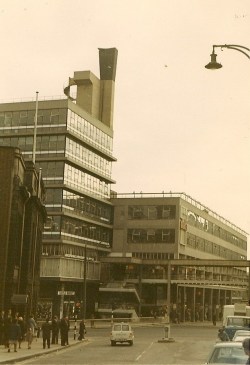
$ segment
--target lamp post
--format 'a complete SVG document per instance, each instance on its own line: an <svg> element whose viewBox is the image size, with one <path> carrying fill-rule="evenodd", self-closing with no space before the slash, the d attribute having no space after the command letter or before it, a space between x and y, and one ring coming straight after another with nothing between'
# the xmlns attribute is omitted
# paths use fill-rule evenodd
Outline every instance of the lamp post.
<svg viewBox="0 0 250 365"><path fill-rule="evenodd" d="M87 266L87 247L85 243L84 250L84 272L83 289L83 297L84 295L83 302L83 320L85 320L86 314L86 302L87 304L86 297L86 282Z"/></svg>
<svg viewBox="0 0 250 365"><path fill-rule="evenodd" d="M210 56L211 56L211 60L205 67L205 68L213 70L221 68L223 66L219 63L218 63L216 59L217 55L215 52L215 48L221 48L221 50L224 48L235 50L240 52L250 59L250 54L246 53L249 52L250 52L250 49L244 46L238 45L227 44L223 45L213 45L213 50Z"/></svg>
<svg viewBox="0 0 250 365"><path fill-rule="evenodd" d="M213 70L221 68L223 66L219 63L218 63L216 59L217 55L215 52L215 48L221 48L221 50L224 48L235 50L240 52L245 55L249 60L250 58L250 49L246 47L241 45L230 44L226 44L224 45L213 45L213 50L210 56L211 56L211 60L205 67L205 68ZM249 305L250 303L250 262L249 260L248 271L248 295Z"/></svg>

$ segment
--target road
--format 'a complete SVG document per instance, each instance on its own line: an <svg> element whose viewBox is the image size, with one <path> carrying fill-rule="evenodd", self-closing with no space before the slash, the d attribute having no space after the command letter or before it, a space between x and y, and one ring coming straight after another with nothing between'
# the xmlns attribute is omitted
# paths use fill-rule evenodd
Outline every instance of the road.
<svg viewBox="0 0 250 365"><path fill-rule="evenodd" d="M63 365L76 364L117 364L145 364L190 364L195 365L204 363L217 338L217 329L212 326L192 326L176 325L171 328L170 337L174 338L174 342L164 343L157 342L164 337L164 331L162 327L138 327L134 328L135 336L134 346L129 346L126 344L118 344L114 347L110 345L109 337L110 329L89 329L87 335L88 341L84 342L80 342L76 345L61 351L40 357L36 359L25 361L26 364L59 364Z"/></svg>

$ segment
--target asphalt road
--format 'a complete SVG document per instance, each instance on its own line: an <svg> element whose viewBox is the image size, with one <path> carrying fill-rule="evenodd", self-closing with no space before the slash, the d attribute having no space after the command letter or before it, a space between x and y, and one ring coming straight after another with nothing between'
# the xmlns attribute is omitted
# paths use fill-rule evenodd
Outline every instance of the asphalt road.
<svg viewBox="0 0 250 365"><path fill-rule="evenodd" d="M163 327L138 327L134 328L135 336L134 346L130 346L126 344L118 344L114 347L110 345L109 337L110 329L89 329L87 334L88 342L80 342L76 345L61 351L23 362L27 364L59 364L63 365L76 364L93 364L97 365L106 364L124 364L128 365L133 364L190 364L194 365L199 364L204 364L209 353L217 339L217 329L212 326L188 326L176 325L170 328L170 336L175 341L167 343L157 342L164 337L165 333Z"/></svg>

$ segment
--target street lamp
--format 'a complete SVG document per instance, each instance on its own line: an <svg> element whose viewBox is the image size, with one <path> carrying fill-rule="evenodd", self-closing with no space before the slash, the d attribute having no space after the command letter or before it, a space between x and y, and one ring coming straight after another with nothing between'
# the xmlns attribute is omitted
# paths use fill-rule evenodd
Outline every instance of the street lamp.
<svg viewBox="0 0 250 365"><path fill-rule="evenodd" d="M213 51L211 55L211 61L204 67L212 70L221 68L223 66L219 63L218 63L216 59L217 55L215 52L215 47L223 49L224 48L236 50L242 53L247 57L250 58L250 53L249 55L246 51L250 52L250 49L244 46L238 45L230 45L232 44L226 45L213 45Z"/></svg>
<svg viewBox="0 0 250 365"><path fill-rule="evenodd" d="M205 67L205 68L215 70L213 69L218 69L222 67L222 65L216 61L217 54L215 54L215 50L216 46L218 48L224 49L222 48L232 49L238 51L242 53L249 59L250 59L250 49L244 46L231 44L227 45L226 44L224 45L213 45L213 50L211 55L211 60ZM249 260L248 273L248 294L249 304L250 302L250 262Z"/></svg>
<svg viewBox="0 0 250 365"><path fill-rule="evenodd" d="M87 302L86 297L86 290L87 268L87 247L85 243L84 250L84 272L83 289L83 320L85 320L86 314L86 306Z"/></svg>

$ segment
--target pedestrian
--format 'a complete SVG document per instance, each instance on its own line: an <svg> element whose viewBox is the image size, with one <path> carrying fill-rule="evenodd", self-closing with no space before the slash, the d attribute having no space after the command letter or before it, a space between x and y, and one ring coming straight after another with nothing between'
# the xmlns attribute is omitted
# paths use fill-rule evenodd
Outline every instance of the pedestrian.
<svg viewBox="0 0 250 365"><path fill-rule="evenodd" d="M3 311L1 311L0 320L0 345L4 345L4 328L5 316L5 312Z"/></svg>
<svg viewBox="0 0 250 365"><path fill-rule="evenodd" d="M249 365L250 363L250 338L245 338L242 343L243 348L246 355L248 355L248 358L246 364Z"/></svg>
<svg viewBox="0 0 250 365"><path fill-rule="evenodd" d="M64 346L70 344L68 343L68 339L69 323L68 318L69 317L65 316L61 319L60 324L61 340L61 346Z"/></svg>
<svg viewBox="0 0 250 365"><path fill-rule="evenodd" d="M8 330L8 352L10 352L11 346L13 343L14 347L14 352L17 352L17 344L19 339L21 335L21 332L19 324L17 323L17 319L13 319L11 323L9 323Z"/></svg>
<svg viewBox="0 0 250 365"><path fill-rule="evenodd" d="M78 340L83 340L85 336L86 332L86 328L83 318L80 322L79 327L79 335Z"/></svg>
<svg viewBox="0 0 250 365"><path fill-rule="evenodd" d="M10 347L7 345L9 345L8 340L9 332L8 334L10 323L11 325L12 319L10 311L5 317L4 322L4 344L5 348L6 348Z"/></svg>
<svg viewBox="0 0 250 365"><path fill-rule="evenodd" d="M19 324L21 333L20 334L19 340L18 341L19 345L19 349L21 349L21 344L25 337L25 327L23 317L19 316L18 319L17 323Z"/></svg>
<svg viewBox="0 0 250 365"><path fill-rule="evenodd" d="M31 347L33 340L33 332L32 328L27 326L26 335L25 334L27 343L28 346L28 349L31 349Z"/></svg>
<svg viewBox="0 0 250 365"><path fill-rule="evenodd" d="M214 326L216 326L216 311L214 311L212 317L212 321Z"/></svg>
<svg viewBox="0 0 250 365"><path fill-rule="evenodd" d="M42 324L42 328L43 342L43 349L45 349L47 343L47 347L50 348L51 334L52 327L50 321L49 323L49 319L47 318L45 323Z"/></svg>
<svg viewBox="0 0 250 365"><path fill-rule="evenodd" d="M58 317L56 316L54 316L52 320L52 342L50 343L54 344L58 344L59 328L59 324Z"/></svg>
<svg viewBox="0 0 250 365"><path fill-rule="evenodd" d="M37 332L38 328L36 321L34 320L34 316L31 314L28 319L27 323L27 327L31 329L32 330L33 338L36 334L36 330Z"/></svg>

